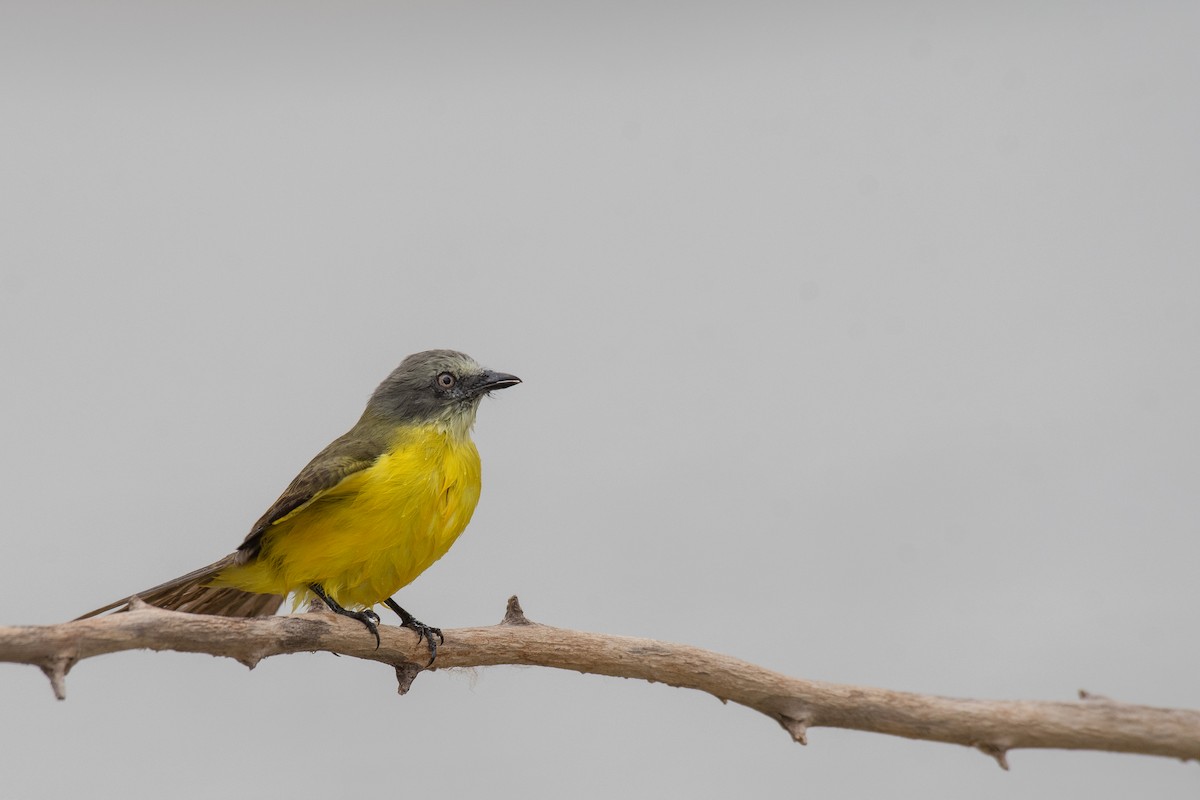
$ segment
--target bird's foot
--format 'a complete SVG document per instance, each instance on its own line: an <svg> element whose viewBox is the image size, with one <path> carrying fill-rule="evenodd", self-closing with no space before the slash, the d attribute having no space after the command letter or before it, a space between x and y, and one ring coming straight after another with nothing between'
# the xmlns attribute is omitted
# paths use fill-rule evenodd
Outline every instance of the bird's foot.
<svg viewBox="0 0 1200 800"><path fill-rule="evenodd" d="M430 654L430 659L426 666L427 667L431 666L436 658L438 643L444 643L444 637L440 628L429 626L415 619L413 619L408 622L403 622L402 626L413 630L418 636L418 644L424 639L427 642ZM437 636L437 641L433 638Z"/></svg>
<svg viewBox="0 0 1200 800"><path fill-rule="evenodd" d="M321 599L330 610L337 614L357 620L366 626L375 639L377 650L381 645L381 640L378 628L380 617L371 609L360 611L347 610L335 601L317 584L313 584L308 588Z"/></svg>
<svg viewBox="0 0 1200 800"><path fill-rule="evenodd" d="M401 625L414 631L418 636L418 644L423 640L427 642L430 655L430 659L426 666L431 666L436 658L438 643L444 643L444 637L440 628L429 626L419 621L390 598L384 601L385 605L396 613L401 619Z"/></svg>
<svg viewBox="0 0 1200 800"><path fill-rule="evenodd" d="M370 633L374 636L376 643L376 650L381 646L381 638L378 630L379 618L377 614L370 610L362 611L353 611L342 609L334 612L359 621L364 624Z"/></svg>

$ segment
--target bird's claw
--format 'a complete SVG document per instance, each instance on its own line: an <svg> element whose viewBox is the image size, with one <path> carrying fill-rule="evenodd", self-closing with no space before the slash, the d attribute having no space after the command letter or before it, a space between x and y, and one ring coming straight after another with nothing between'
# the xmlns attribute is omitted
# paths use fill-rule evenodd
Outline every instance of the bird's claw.
<svg viewBox="0 0 1200 800"><path fill-rule="evenodd" d="M426 666L431 666L436 658L438 643L444 643L444 637L440 628L429 626L419 621L396 603L394 599L389 598L383 603L401 618L401 626L414 631L418 636L418 644L424 639L429 647L430 659ZM434 642L434 635L437 635L438 642Z"/></svg>
<svg viewBox="0 0 1200 800"><path fill-rule="evenodd" d="M425 667L431 666L436 658L438 643L444 643L444 637L440 628L426 625L415 619L402 622L402 627L406 627L414 631L418 637L418 643L425 639L429 650L430 658ZM438 641L433 640L435 635Z"/></svg>
<svg viewBox="0 0 1200 800"><path fill-rule="evenodd" d="M374 637L376 641L375 649L378 650L381 645L381 638L379 633L378 626L380 619L373 611L368 610L360 612L347 612L346 615L356 619L363 623Z"/></svg>
<svg viewBox="0 0 1200 800"><path fill-rule="evenodd" d="M318 584L310 584L309 589L322 600L329 609L337 614L355 619L364 624L376 640L376 651L381 647L381 639L378 629L380 618L372 609L366 609L362 611L347 610L338 603Z"/></svg>

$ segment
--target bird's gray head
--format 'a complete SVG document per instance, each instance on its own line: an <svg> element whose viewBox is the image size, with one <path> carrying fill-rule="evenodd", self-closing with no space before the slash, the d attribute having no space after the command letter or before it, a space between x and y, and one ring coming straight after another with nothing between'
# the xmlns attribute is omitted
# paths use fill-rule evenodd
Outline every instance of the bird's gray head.
<svg viewBox="0 0 1200 800"><path fill-rule="evenodd" d="M520 384L520 379L512 375L484 369L474 359L463 353L451 350L431 350L408 356L375 390L367 406L367 411L382 415L395 422L413 424L438 423L464 436L474 423L476 411L482 397L492 391Z"/></svg>

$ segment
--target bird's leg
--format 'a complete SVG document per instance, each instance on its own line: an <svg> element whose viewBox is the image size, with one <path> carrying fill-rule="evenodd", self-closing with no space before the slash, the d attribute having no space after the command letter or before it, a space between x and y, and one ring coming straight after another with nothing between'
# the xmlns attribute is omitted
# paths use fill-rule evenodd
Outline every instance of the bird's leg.
<svg viewBox="0 0 1200 800"><path fill-rule="evenodd" d="M376 650L380 647L381 641L377 626L380 620L377 614L372 610L368 609L364 611L351 611L344 608L329 596L319 584L309 584L309 589L321 599L330 610L337 614L349 617L363 623L376 639Z"/></svg>
<svg viewBox="0 0 1200 800"><path fill-rule="evenodd" d="M433 641L435 634L439 641L444 643L444 638L441 629L427 625L419 621L395 602L391 597L384 601L385 605L397 614L402 619L402 626L417 632L419 642L424 638L427 642L430 654L430 660L426 666L432 665L436 657L438 642Z"/></svg>

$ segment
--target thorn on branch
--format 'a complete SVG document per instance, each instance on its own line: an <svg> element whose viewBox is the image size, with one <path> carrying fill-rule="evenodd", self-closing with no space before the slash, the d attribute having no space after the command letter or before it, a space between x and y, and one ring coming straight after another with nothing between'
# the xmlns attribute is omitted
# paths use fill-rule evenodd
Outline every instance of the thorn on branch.
<svg viewBox="0 0 1200 800"><path fill-rule="evenodd" d="M252 671L262 659L263 655L253 654L254 655L235 656L236 660Z"/></svg>
<svg viewBox="0 0 1200 800"><path fill-rule="evenodd" d="M405 695L410 689L415 679L422 669L419 665L410 662L406 662L395 666L395 670L398 682L398 694Z"/></svg>
<svg viewBox="0 0 1200 800"><path fill-rule="evenodd" d="M75 662L75 659L67 656L58 656L38 665L49 680L53 691L57 699L61 701L66 699L65 677Z"/></svg>
<svg viewBox="0 0 1200 800"><path fill-rule="evenodd" d="M782 715L777 719L781 725L791 736L794 742L803 745L807 745L807 730L810 723L806 720L793 717L786 715Z"/></svg>
<svg viewBox="0 0 1200 800"><path fill-rule="evenodd" d="M528 625L533 624L524 614L517 596L513 594L508 601L505 615L500 625Z"/></svg>
<svg viewBox="0 0 1200 800"><path fill-rule="evenodd" d="M1009 771L1009 765L1006 756L1008 749L994 744L984 743L979 743L974 746L983 753L992 757L1003 770Z"/></svg>

